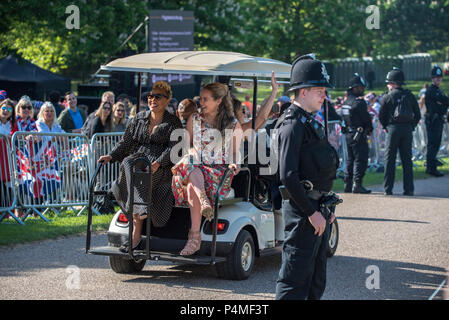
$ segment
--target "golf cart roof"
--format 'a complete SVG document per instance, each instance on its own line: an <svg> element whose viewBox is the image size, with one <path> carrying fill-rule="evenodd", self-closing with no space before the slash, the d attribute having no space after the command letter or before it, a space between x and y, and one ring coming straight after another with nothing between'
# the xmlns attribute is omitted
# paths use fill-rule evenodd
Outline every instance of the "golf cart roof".
<svg viewBox="0 0 449 320"><path fill-rule="evenodd" d="M164 74L182 74L224 76L261 77L271 77L271 72L274 71L276 78L290 78L291 65L280 61L267 58L255 57L241 53L217 51L181 51L179 52L163 52L139 54L114 60L101 67L101 70Z"/></svg>

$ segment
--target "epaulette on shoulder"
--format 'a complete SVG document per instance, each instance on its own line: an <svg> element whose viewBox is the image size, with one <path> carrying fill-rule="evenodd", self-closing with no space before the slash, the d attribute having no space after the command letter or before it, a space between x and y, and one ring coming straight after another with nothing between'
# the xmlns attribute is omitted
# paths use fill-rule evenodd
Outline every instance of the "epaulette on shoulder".
<svg viewBox="0 0 449 320"><path fill-rule="evenodd" d="M285 111L286 113L285 119L292 119L297 118L297 117L299 113L299 108L295 107L290 107Z"/></svg>

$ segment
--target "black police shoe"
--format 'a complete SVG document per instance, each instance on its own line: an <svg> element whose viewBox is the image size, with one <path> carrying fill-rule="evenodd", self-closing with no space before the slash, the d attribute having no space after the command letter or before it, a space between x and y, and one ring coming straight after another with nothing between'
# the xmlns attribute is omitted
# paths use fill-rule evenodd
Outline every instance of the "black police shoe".
<svg viewBox="0 0 449 320"><path fill-rule="evenodd" d="M385 190L384 195L388 196L393 195L392 191L386 191Z"/></svg>
<svg viewBox="0 0 449 320"><path fill-rule="evenodd" d="M352 193L353 187L352 183L345 183L344 188L344 193Z"/></svg>
<svg viewBox="0 0 449 320"><path fill-rule="evenodd" d="M403 195L406 196L414 196L414 192L405 192L404 190Z"/></svg>
<svg viewBox="0 0 449 320"><path fill-rule="evenodd" d="M436 177L441 177L445 175L441 172L435 169L433 170L426 170L426 173L430 175L432 175Z"/></svg>
<svg viewBox="0 0 449 320"><path fill-rule="evenodd" d="M352 192L356 194L367 194L371 193L371 190L365 188L360 184L355 184L353 188Z"/></svg>

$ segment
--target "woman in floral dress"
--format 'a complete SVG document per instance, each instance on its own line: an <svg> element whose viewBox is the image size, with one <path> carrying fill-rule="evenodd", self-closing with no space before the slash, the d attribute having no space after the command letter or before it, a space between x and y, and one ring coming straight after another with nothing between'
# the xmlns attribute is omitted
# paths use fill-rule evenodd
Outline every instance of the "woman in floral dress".
<svg viewBox="0 0 449 320"><path fill-rule="evenodd" d="M220 190L220 198L226 197L230 190L233 177L238 173L239 169L237 163L242 134L241 127L234 115L231 97L227 86L220 83L212 83L205 86L200 95L201 113L190 116L187 122L187 128L190 139L190 143L193 147L188 154L181 159L172 169L173 174L172 187L177 205L189 204L191 218L191 227L186 245L180 254L185 256L192 255L201 248L201 236L200 229L202 216L209 220L213 218L213 206L212 201L218 189L218 184L227 168L233 171Z"/></svg>

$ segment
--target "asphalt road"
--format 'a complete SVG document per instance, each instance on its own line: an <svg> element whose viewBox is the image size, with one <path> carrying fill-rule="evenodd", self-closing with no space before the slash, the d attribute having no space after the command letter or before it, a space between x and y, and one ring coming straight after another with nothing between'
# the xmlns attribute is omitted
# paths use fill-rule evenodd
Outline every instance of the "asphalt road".
<svg viewBox="0 0 449 320"><path fill-rule="evenodd" d="M445 288L438 289L445 279L449 268L449 177L415 181L415 197L411 198L400 195L386 197L381 192L381 188L374 188L374 193L370 195L341 194L344 202L338 209L337 213L340 229L340 240L336 255L328 261L328 283L323 299L413 299L426 300L434 294L434 299L442 299ZM148 262L142 272L134 275L119 275L110 270L107 257L85 255L84 250L85 240L83 236L72 237L0 249L0 299L141 299L145 300L172 299L202 300L241 299L273 299L276 280L281 260L280 255L258 259L251 277L245 281L225 281L217 278L214 268L206 266L178 265L162 262ZM93 237L94 245L105 245L107 241L105 233ZM394 191L402 195L402 188L399 184Z"/></svg>

